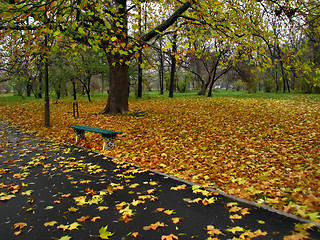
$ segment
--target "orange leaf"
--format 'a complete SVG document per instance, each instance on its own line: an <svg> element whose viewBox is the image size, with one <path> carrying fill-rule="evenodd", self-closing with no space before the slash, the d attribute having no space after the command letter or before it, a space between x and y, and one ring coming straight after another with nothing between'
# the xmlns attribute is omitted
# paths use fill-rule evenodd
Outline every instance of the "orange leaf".
<svg viewBox="0 0 320 240"><path fill-rule="evenodd" d="M139 234L139 232L133 232L131 235L132 237L137 238Z"/></svg>
<svg viewBox="0 0 320 240"><path fill-rule="evenodd" d="M83 216L80 218L76 220L79 222L84 222L91 217L87 216Z"/></svg>
<svg viewBox="0 0 320 240"><path fill-rule="evenodd" d="M178 237L173 234L172 234L165 236L165 235L161 237L161 240L174 240L174 239L178 240Z"/></svg>
<svg viewBox="0 0 320 240"><path fill-rule="evenodd" d="M102 218L98 216L96 217L94 217L90 220L93 222L97 221L95 220L100 220Z"/></svg>
<svg viewBox="0 0 320 240"><path fill-rule="evenodd" d="M150 225L150 227L149 225L150 229L155 230L159 227L164 227L165 226L163 222L159 222L159 221L155 223Z"/></svg>

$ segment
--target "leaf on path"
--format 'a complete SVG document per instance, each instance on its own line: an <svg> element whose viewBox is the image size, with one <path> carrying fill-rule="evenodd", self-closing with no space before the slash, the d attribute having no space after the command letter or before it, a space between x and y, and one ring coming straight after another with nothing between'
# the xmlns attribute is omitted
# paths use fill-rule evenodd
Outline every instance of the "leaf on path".
<svg viewBox="0 0 320 240"><path fill-rule="evenodd" d="M236 206L239 204L236 202L229 202L227 205L227 207L231 207Z"/></svg>
<svg viewBox="0 0 320 240"><path fill-rule="evenodd" d="M207 231L208 235L210 235L212 237L216 235L224 235L221 231L220 229L213 227L215 226L209 225L208 225L206 229L208 232Z"/></svg>
<svg viewBox="0 0 320 240"><path fill-rule="evenodd" d="M148 226L146 226L142 229L146 230L150 230L149 229L155 230L160 227L164 227L166 225L162 222L159 221L155 223Z"/></svg>
<svg viewBox="0 0 320 240"><path fill-rule="evenodd" d="M238 220L236 219L242 219L242 216L237 214L233 215L230 215L230 219Z"/></svg>
<svg viewBox="0 0 320 240"><path fill-rule="evenodd" d="M94 217L90 220L93 222L98 221L96 220L101 220L101 217L99 216L95 216L97 217Z"/></svg>
<svg viewBox="0 0 320 240"><path fill-rule="evenodd" d="M171 215L175 213L175 210L165 210L164 213L168 215Z"/></svg>
<svg viewBox="0 0 320 240"><path fill-rule="evenodd" d="M135 184L132 184L128 187L132 189L133 188L135 188L139 186L139 184L137 183L133 183Z"/></svg>
<svg viewBox="0 0 320 240"><path fill-rule="evenodd" d="M80 218L76 220L79 222L84 222L90 218L90 216L83 216Z"/></svg>
<svg viewBox="0 0 320 240"><path fill-rule="evenodd" d="M235 227L226 229L226 231L230 232L234 234L237 232L243 232L246 230L244 228L237 226Z"/></svg>
<svg viewBox="0 0 320 240"><path fill-rule="evenodd" d="M130 235L134 238L137 238L139 234L139 232L134 232Z"/></svg>
<svg viewBox="0 0 320 240"><path fill-rule="evenodd" d="M58 239L59 240L68 240L72 239L72 237L68 235L64 236Z"/></svg>
<svg viewBox="0 0 320 240"><path fill-rule="evenodd" d="M206 198L202 200L203 205L207 206L208 205L213 204L216 200L217 198L216 197L212 197L208 199Z"/></svg>
<svg viewBox="0 0 320 240"><path fill-rule="evenodd" d="M180 222L183 218L175 217L177 218L172 218L173 223L176 224Z"/></svg>
<svg viewBox="0 0 320 240"><path fill-rule="evenodd" d="M16 230L20 230L27 226L27 223L21 222L17 223L15 223L14 226L15 231Z"/></svg>
<svg viewBox="0 0 320 240"><path fill-rule="evenodd" d="M67 198L71 196L71 193L67 193L69 194L64 194L61 196Z"/></svg>
<svg viewBox="0 0 320 240"><path fill-rule="evenodd" d="M68 207L68 211L71 213L74 213L78 211L79 209L74 207L70 207L69 209Z"/></svg>
<svg viewBox="0 0 320 240"><path fill-rule="evenodd" d="M243 209L237 206L234 206L230 209L229 210L230 213L237 212L242 210Z"/></svg>
<svg viewBox="0 0 320 240"><path fill-rule="evenodd" d="M33 190L27 190L27 191L20 193L24 196L25 195L30 196L33 192Z"/></svg>
<svg viewBox="0 0 320 240"><path fill-rule="evenodd" d="M110 207L103 206L100 206L97 208L99 211L106 210Z"/></svg>
<svg viewBox="0 0 320 240"><path fill-rule="evenodd" d="M75 222L69 225L64 225L62 224L57 227L57 229L62 229L64 231L78 230L78 228L82 226L82 225L77 222Z"/></svg>
<svg viewBox="0 0 320 240"><path fill-rule="evenodd" d="M108 226L108 225L104 227L102 227L100 228L99 233L99 237L102 239L109 239L109 237L110 237L115 233L111 233L111 232L107 230Z"/></svg>
<svg viewBox="0 0 320 240"><path fill-rule="evenodd" d="M49 226L53 226L58 223L56 222L58 221L52 221L44 223L44 227L45 225L46 227Z"/></svg>
<svg viewBox="0 0 320 240"><path fill-rule="evenodd" d="M173 239L178 240L178 237L173 234L169 234L171 235L166 235L168 236L164 235L163 236L162 235L161 240L175 240Z"/></svg>
<svg viewBox="0 0 320 240"><path fill-rule="evenodd" d="M186 189L186 185L184 183L183 185L179 185L175 187L171 187L170 190L179 191L177 190L182 190Z"/></svg>
<svg viewBox="0 0 320 240"><path fill-rule="evenodd" d="M132 206L137 206L141 204L144 204L146 202L142 200L135 200L132 202L131 203Z"/></svg>

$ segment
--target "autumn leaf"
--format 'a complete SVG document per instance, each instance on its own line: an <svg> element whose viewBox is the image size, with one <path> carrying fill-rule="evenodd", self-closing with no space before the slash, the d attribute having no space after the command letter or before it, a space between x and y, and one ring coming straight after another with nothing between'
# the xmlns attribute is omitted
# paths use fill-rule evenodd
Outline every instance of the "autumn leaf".
<svg viewBox="0 0 320 240"><path fill-rule="evenodd" d="M68 211L71 213L74 213L78 211L79 209L74 207L70 207L69 209L68 207Z"/></svg>
<svg viewBox="0 0 320 240"><path fill-rule="evenodd" d="M97 208L99 211L106 210L110 207L103 206L100 206Z"/></svg>
<svg viewBox="0 0 320 240"><path fill-rule="evenodd" d="M216 197L212 197L208 199L206 198L202 200L203 205L207 206L208 205L213 204L216 200L217 198Z"/></svg>
<svg viewBox="0 0 320 240"><path fill-rule="evenodd" d="M238 219L242 219L242 216L237 214L233 215L230 215L230 219L234 219L234 220Z"/></svg>
<svg viewBox="0 0 320 240"><path fill-rule="evenodd" d="M158 222L155 223L150 225L151 226L148 226L150 229L155 230L160 227L164 227L165 226L163 222L158 221Z"/></svg>
<svg viewBox="0 0 320 240"><path fill-rule="evenodd" d="M23 195L25 195L30 196L33 192L33 190L27 190L27 191L20 193Z"/></svg>
<svg viewBox="0 0 320 240"><path fill-rule="evenodd" d="M68 240L72 239L72 237L68 235L66 236L62 236L64 237L59 238L59 240Z"/></svg>
<svg viewBox="0 0 320 240"><path fill-rule="evenodd" d="M77 222L75 222L69 225L64 225L62 224L57 227L57 229L62 229L63 231L67 231L76 230L80 227L83 226Z"/></svg>
<svg viewBox="0 0 320 240"><path fill-rule="evenodd" d="M229 210L230 213L237 212L242 210L243 209L237 206L234 206L230 209Z"/></svg>
<svg viewBox="0 0 320 240"><path fill-rule="evenodd" d="M127 214L124 214L121 218L122 221L126 223L131 221L134 219L132 218Z"/></svg>
<svg viewBox="0 0 320 240"><path fill-rule="evenodd" d="M61 195L63 197L67 198L71 196L71 194L70 193Z"/></svg>
<svg viewBox="0 0 320 240"><path fill-rule="evenodd" d="M226 229L226 231L230 232L234 234L237 232L243 232L246 230L244 228L237 226L235 227Z"/></svg>
<svg viewBox="0 0 320 240"><path fill-rule="evenodd" d="M154 185L159 185L157 184L159 183L153 181L149 182L149 185L156 186Z"/></svg>
<svg viewBox="0 0 320 240"><path fill-rule="evenodd" d="M175 240L173 239L178 240L178 237L173 234L172 234L165 236L165 235L161 237L161 240Z"/></svg>
<svg viewBox="0 0 320 240"><path fill-rule="evenodd" d="M250 214L249 209L247 208L243 208L245 209L241 209L240 212L243 216L244 215Z"/></svg>
<svg viewBox="0 0 320 240"><path fill-rule="evenodd" d="M131 188L135 188L139 186L139 184L137 183L133 183L135 184L132 184L128 187Z"/></svg>
<svg viewBox="0 0 320 240"><path fill-rule="evenodd" d="M156 211L158 212L162 212L166 209L162 208L157 208Z"/></svg>
<svg viewBox="0 0 320 240"><path fill-rule="evenodd" d="M107 231L108 225L104 227L101 227L99 231L99 235L101 239L109 239L109 237L111 237L114 233L109 232L111 231Z"/></svg>
<svg viewBox="0 0 320 240"><path fill-rule="evenodd" d="M175 213L175 210L164 210L164 213L168 215L171 215Z"/></svg>
<svg viewBox="0 0 320 240"><path fill-rule="evenodd" d="M173 223L175 224L179 223L182 219L183 218L175 217L177 218L172 218Z"/></svg>
<svg viewBox="0 0 320 240"><path fill-rule="evenodd" d="M186 189L186 185L184 184L182 185L180 185L175 187L171 187L170 190L179 191L177 190L182 190Z"/></svg>
<svg viewBox="0 0 320 240"><path fill-rule="evenodd" d="M97 216L95 217L94 217L90 220L93 222L94 222L101 219L101 217Z"/></svg>
<svg viewBox="0 0 320 240"><path fill-rule="evenodd" d="M44 226L47 226L45 227L49 226L53 226L58 223L55 221L52 221L44 223Z"/></svg>
<svg viewBox="0 0 320 240"><path fill-rule="evenodd" d="M15 223L14 226L15 231L16 230L20 230L27 226L27 223L21 222L17 223Z"/></svg>
<svg viewBox="0 0 320 240"><path fill-rule="evenodd" d="M91 217L89 216L83 216L80 218L76 220L79 222L84 222Z"/></svg>
<svg viewBox="0 0 320 240"><path fill-rule="evenodd" d="M130 235L134 238L137 238L139 234L139 232L134 232Z"/></svg>
<svg viewBox="0 0 320 240"><path fill-rule="evenodd" d="M221 231L220 229L213 227L215 226L209 225L208 225L206 229L207 230L209 235L211 236L220 235L224 235Z"/></svg>

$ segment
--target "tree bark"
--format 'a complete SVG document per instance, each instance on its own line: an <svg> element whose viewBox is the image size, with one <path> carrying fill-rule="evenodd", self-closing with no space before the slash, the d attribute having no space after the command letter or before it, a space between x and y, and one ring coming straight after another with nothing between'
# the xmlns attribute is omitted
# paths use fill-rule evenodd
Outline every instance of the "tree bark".
<svg viewBox="0 0 320 240"><path fill-rule="evenodd" d="M169 94L169 98L173 98L173 94L175 86L174 83L175 83L175 79L176 63L176 58L175 58L177 50L177 35L176 32L173 36L173 41L171 57L171 72L170 79Z"/></svg>
<svg viewBox="0 0 320 240"><path fill-rule="evenodd" d="M102 114L115 114L119 113L124 114L129 110L128 102L129 94L129 81L128 74L129 66L123 63L120 63L121 56L112 55L108 57L110 69L110 75L109 80L110 78L110 84L108 92L109 93L108 100L107 104L105 108L102 112Z"/></svg>

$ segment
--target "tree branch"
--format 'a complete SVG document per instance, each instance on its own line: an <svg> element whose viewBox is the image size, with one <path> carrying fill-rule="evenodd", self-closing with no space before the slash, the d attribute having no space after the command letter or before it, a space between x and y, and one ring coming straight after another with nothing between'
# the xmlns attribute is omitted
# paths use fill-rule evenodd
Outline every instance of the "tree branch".
<svg viewBox="0 0 320 240"><path fill-rule="evenodd" d="M192 0L185 3L176 10L169 18L152 30L146 34L142 36L141 40L147 42L149 41L159 34L167 29L174 24L181 15L190 8L193 3L193 0Z"/></svg>

